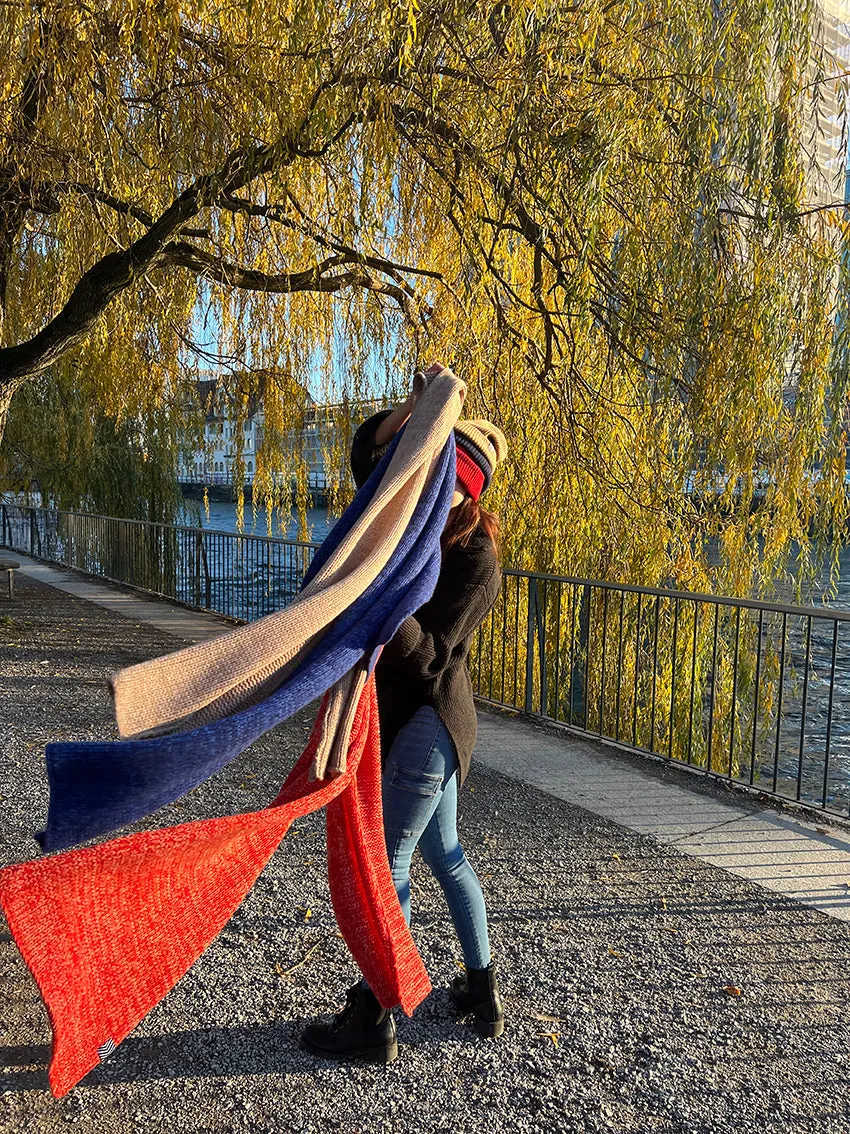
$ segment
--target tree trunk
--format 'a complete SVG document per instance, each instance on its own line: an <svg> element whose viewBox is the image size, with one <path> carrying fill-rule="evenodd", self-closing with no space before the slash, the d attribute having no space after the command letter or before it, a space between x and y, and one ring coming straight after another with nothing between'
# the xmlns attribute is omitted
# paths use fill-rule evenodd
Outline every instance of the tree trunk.
<svg viewBox="0 0 850 1134"><path fill-rule="evenodd" d="M12 380L5 380L0 377L0 448L2 448L2 443L9 411L13 397L18 388L26 381L26 378L19 378Z"/></svg>

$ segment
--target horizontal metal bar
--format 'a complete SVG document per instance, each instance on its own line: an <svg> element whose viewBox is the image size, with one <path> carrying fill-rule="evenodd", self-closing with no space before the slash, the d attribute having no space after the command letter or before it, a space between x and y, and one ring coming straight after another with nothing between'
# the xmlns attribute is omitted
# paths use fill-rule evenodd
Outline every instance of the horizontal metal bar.
<svg viewBox="0 0 850 1134"><path fill-rule="evenodd" d="M828 607L800 606L773 603L750 599L711 595L665 588L651 588L622 583L542 573L529 572L511 568L503 568L503 574L521 578L555 581L576 586L584 586L673 599L766 611L841 621L850 621L850 612Z"/></svg>
<svg viewBox="0 0 850 1134"><path fill-rule="evenodd" d="M9 504L9 508L27 509L39 513L60 516L71 516L87 520L117 521L123 524L149 528L159 528L182 532L224 536L229 539L254 540L279 545L316 549L321 546L321 542L292 540L281 537L262 535L252 532L231 532L220 529L168 524L158 521L139 520L134 518L114 517L105 516L101 514L80 512L69 510L57 510L47 509L37 506Z"/></svg>

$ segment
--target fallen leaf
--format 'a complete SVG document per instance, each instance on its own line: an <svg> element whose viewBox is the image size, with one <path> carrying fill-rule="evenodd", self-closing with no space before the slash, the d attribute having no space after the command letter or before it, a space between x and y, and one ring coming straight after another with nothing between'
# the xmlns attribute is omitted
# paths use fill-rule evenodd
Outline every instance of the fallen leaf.
<svg viewBox="0 0 850 1134"><path fill-rule="evenodd" d="M676 934L680 931L676 928L671 926L662 926L661 929L665 932L672 934Z"/></svg>
<svg viewBox="0 0 850 1134"><path fill-rule="evenodd" d="M558 1033L552 1032L541 1032L537 1034L541 1037L546 1037L551 1039L555 1047L559 1046L558 1045Z"/></svg>
<svg viewBox="0 0 850 1134"><path fill-rule="evenodd" d="M667 902L666 897L662 896L661 899L661 903L662 909L667 910Z"/></svg>
<svg viewBox="0 0 850 1134"><path fill-rule="evenodd" d="M613 852L611 856L613 860L621 861L621 857L618 853L614 852Z"/></svg>
<svg viewBox="0 0 850 1134"><path fill-rule="evenodd" d="M617 951L609 946L608 949L608 954L612 956L617 958L622 957L622 953Z"/></svg>
<svg viewBox="0 0 850 1134"><path fill-rule="evenodd" d="M739 987L732 985L728 985L723 987L723 991L728 995L732 997L737 997L742 995L742 991Z"/></svg>
<svg viewBox="0 0 850 1134"><path fill-rule="evenodd" d="M563 1018L541 1013L532 1013L531 1019L532 1018L541 1022L565 1022ZM542 1034L550 1034L548 1033L539 1033Z"/></svg>

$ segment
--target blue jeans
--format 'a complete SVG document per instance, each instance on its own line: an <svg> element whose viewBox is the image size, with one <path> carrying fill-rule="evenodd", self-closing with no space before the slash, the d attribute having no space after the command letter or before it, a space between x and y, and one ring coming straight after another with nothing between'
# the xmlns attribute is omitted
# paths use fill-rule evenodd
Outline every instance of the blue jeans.
<svg viewBox="0 0 850 1134"><path fill-rule="evenodd" d="M428 706L420 708L398 734L390 750L383 775L382 794L385 835L392 876L406 921L410 923L410 864L416 845L443 890L467 968L485 968L491 960L485 904L480 884L459 843L456 824L459 765L454 743L436 711Z"/></svg>

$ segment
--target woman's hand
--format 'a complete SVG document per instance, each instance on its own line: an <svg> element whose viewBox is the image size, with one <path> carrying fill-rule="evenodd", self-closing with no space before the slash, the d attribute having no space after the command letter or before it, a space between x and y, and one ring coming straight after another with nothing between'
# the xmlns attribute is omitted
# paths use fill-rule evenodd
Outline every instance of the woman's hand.
<svg viewBox="0 0 850 1134"><path fill-rule="evenodd" d="M417 371L414 375L413 385L412 390L405 404L411 410L427 387L431 380L442 372L448 368L442 362L433 362L425 371Z"/></svg>
<svg viewBox="0 0 850 1134"><path fill-rule="evenodd" d="M445 372L453 373L450 366L440 361L436 361L431 364L421 375L424 380L420 394L434 378ZM419 395L416 393L416 376L414 379L414 405ZM462 402L465 394L465 386L462 386L460 393L461 400Z"/></svg>
<svg viewBox="0 0 850 1134"><path fill-rule="evenodd" d="M410 416L416 403L432 379L449 368L441 362L433 362L425 371L417 371L414 377L411 391L404 403L392 411L378 426L375 433L375 445L379 447L389 442L406 422Z"/></svg>

